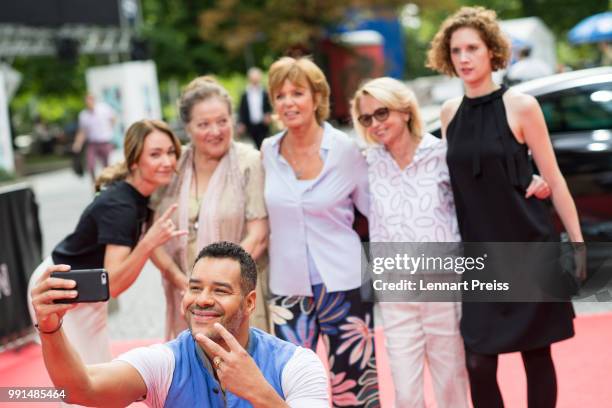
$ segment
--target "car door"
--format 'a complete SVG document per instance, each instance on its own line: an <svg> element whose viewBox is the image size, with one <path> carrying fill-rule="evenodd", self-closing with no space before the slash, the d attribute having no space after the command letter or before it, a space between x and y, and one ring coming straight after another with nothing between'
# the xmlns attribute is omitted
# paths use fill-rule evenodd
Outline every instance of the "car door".
<svg viewBox="0 0 612 408"><path fill-rule="evenodd" d="M537 96L546 120L552 142L559 165L578 208L585 238L590 241L612 241L612 80L580 85Z"/></svg>

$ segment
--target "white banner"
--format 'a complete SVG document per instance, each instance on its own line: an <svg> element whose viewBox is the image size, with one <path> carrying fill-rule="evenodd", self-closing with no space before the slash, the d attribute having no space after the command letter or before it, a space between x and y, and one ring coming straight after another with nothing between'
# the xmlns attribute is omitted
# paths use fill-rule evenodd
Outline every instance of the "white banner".
<svg viewBox="0 0 612 408"><path fill-rule="evenodd" d="M133 122L142 119L162 119L161 106L155 63L151 61L136 61L91 68L86 71L86 79L88 92L95 96L97 100L104 102L115 110L118 120L118 127L116 131L115 140L117 144L121 145L124 132Z"/></svg>
<svg viewBox="0 0 612 408"><path fill-rule="evenodd" d="M10 126L8 112L8 101L6 93L5 78L1 70L0 71L0 168L12 173L14 170L14 162Z"/></svg>

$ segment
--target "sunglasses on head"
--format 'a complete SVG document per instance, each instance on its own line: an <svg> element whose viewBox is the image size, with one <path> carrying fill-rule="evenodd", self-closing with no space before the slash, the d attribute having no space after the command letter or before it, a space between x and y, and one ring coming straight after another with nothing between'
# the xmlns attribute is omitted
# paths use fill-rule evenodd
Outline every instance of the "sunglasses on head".
<svg viewBox="0 0 612 408"><path fill-rule="evenodd" d="M371 126L373 122L374 117L378 122L382 122L386 120L389 116L390 112L389 108L385 107L376 109L372 114L362 114L357 118L359 122L362 126L366 128Z"/></svg>

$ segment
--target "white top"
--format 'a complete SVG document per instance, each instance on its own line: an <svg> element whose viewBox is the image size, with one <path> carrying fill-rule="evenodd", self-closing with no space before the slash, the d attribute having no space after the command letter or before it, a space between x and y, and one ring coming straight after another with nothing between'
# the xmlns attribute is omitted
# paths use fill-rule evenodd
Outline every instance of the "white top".
<svg viewBox="0 0 612 408"><path fill-rule="evenodd" d="M326 158L320 174L308 188L302 190L291 167L279 152L280 142L285 133L280 133L264 140L262 147L265 176L265 199L268 210L271 234L269 244L270 266L270 289L273 294L287 296L296 295L313 296L309 277L308 256L309 252L322 281L330 292L350 290L361 286L361 246L359 237L352 227L355 205L366 217L369 211L369 198L367 164L354 141L344 133L325 122L320 154Z"/></svg>
<svg viewBox="0 0 612 408"><path fill-rule="evenodd" d="M246 89L247 101L249 109L250 123L254 124L258 124L263 122L264 117L263 106L263 98L264 96L262 88L258 86L248 85Z"/></svg>
<svg viewBox="0 0 612 408"><path fill-rule="evenodd" d="M316 268L316 265L309 252L308 251L307 257L308 261L309 277L311 286L317 285L323 283L323 281L319 273ZM302 190L301 194L307 189L314 183L315 179L309 180L297 180L298 185ZM325 161L325 157L322 157L323 162Z"/></svg>
<svg viewBox="0 0 612 408"><path fill-rule="evenodd" d="M446 157L447 146L446 141L440 140L430 134L425 134L418 147L411 163L402 170L384 146L371 147L366 152L369 174L371 197L369 224L371 242L461 242L461 237L459 232Z"/></svg>
<svg viewBox="0 0 612 408"><path fill-rule="evenodd" d="M79 128L84 132L88 142L99 143L108 142L112 141L113 135L113 129L114 111L106 104L99 102L95 104L93 111L87 109L80 112L79 117Z"/></svg>
<svg viewBox="0 0 612 408"><path fill-rule="evenodd" d="M291 358L287 362L282 373L281 383L286 403L293 408L329 408L328 383L327 374L320 360L314 352L308 349L298 347ZM175 363L173 351L166 344L157 344L147 347L140 347L129 351L119 356L115 360L127 362L137 370L145 382L147 389L145 404L150 407L163 408L172 382Z"/></svg>

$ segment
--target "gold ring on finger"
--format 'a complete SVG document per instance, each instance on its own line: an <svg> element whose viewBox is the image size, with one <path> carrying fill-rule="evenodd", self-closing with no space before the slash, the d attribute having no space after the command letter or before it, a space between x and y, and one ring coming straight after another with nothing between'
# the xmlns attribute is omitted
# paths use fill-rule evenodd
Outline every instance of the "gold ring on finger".
<svg viewBox="0 0 612 408"><path fill-rule="evenodd" d="M222 362L223 362L222 358L218 356L217 356L213 358L213 365L217 371L218 369L219 371Z"/></svg>

